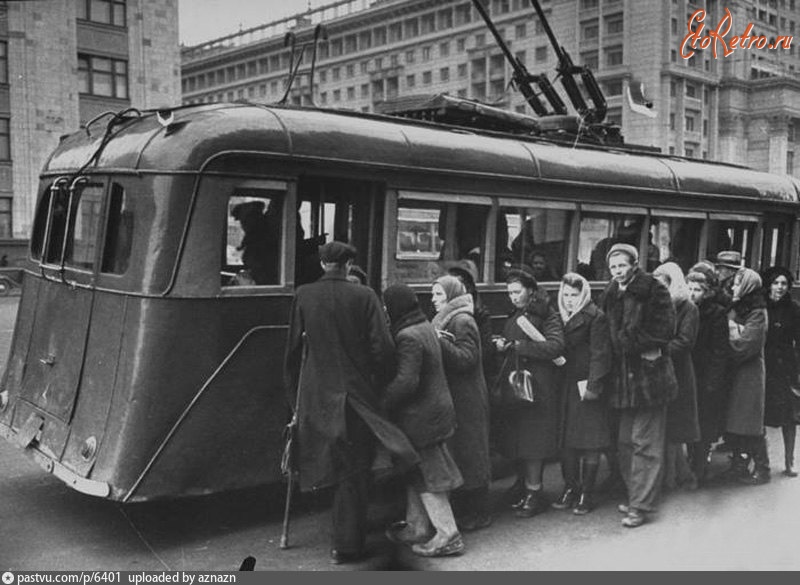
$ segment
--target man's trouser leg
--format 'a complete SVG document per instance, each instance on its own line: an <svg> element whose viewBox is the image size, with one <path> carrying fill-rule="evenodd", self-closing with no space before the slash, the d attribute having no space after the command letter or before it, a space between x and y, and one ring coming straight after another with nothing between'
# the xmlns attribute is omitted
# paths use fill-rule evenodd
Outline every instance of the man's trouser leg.
<svg viewBox="0 0 800 585"><path fill-rule="evenodd" d="M340 445L336 462L341 479L336 486L332 507L332 524L333 530L332 547L341 553L356 554L363 552L366 534L367 520L369 473L374 444L374 438L365 423L347 406L347 416L348 441Z"/></svg>
<svg viewBox="0 0 800 585"><path fill-rule="evenodd" d="M664 461L664 455L666 432L666 406L636 409L631 413L630 424L630 444L632 449L629 476L629 506L638 510L649 512L655 511L660 491Z"/></svg>
<svg viewBox="0 0 800 585"><path fill-rule="evenodd" d="M631 492L631 472L633 453L632 433L635 411L636 410L628 408L619 411L619 420L617 450L617 457L620 473L624 482L629 499Z"/></svg>

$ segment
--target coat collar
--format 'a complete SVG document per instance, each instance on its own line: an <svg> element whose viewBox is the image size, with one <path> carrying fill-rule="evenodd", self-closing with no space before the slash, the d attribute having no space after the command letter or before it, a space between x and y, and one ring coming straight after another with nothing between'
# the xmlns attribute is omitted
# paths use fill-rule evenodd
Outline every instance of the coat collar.
<svg viewBox="0 0 800 585"><path fill-rule="evenodd" d="M597 316L599 309L591 300L585 307L564 324L564 328L565 332L577 329L593 319Z"/></svg>
<svg viewBox="0 0 800 585"><path fill-rule="evenodd" d="M346 276L343 272L339 271L330 271L332 272L327 272L322 275L319 279L320 281L325 280L330 280L347 281Z"/></svg>

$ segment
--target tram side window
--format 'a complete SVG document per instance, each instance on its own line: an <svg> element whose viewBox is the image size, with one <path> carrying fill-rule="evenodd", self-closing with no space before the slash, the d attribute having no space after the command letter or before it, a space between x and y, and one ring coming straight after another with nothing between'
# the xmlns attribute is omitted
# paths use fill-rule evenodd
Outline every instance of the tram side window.
<svg viewBox="0 0 800 585"><path fill-rule="evenodd" d="M68 235L66 245L65 264L84 269L92 269L95 263L97 238L100 227L104 190L104 186L91 184L76 192L74 197L78 200L73 202Z"/></svg>
<svg viewBox="0 0 800 585"><path fill-rule="evenodd" d="M764 243L762 253L761 268L764 269L773 266L789 266L789 262L786 248L789 240L790 228L788 223L776 223L770 222L765 225L764 234Z"/></svg>
<svg viewBox="0 0 800 585"><path fill-rule="evenodd" d="M486 222L490 207L485 205L409 200L402 199L398 204L396 255L397 279L407 283L428 283L446 271L447 264L460 260L469 260L474 262L479 275L479 282L484 281L482 272Z"/></svg>
<svg viewBox="0 0 800 585"><path fill-rule="evenodd" d="M648 257L647 272L654 270L657 266L666 262L676 262L685 273L697 262L699 254L700 236L703 220L687 218L659 217L653 216L650 223L650 243L656 247L652 257Z"/></svg>
<svg viewBox="0 0 800 585"><path fill-rule="evenodd" d="M504 264L525 264L531 269L538 282L558 281L566 269L567 249L573 212L565 209L523 208L502 207L499 211L504 220L506 234L501 234L498 227L497 248L499 261L502 257Z"/></svg>
<svg viewBox="0 0 800 585"><path fill-rule="evenodd" d="M283 193L272 189L238 189L229 197L227 209L227 236L223 263L225 267L223 274L225 286L250 285L272 285L279 284L281 280L281 258Z"/></svg>
<svg viewBox="0 0 800 585"><path fill-rule="evenodd" d="M108 221L106 233L101 272L115 274L124 274L127 270L129 264L132 246L134 219L132 201L121 185L114 183L112 187L109 202Z"/></svg>
<svg viewBox="0 0 800 585"><path fill-rule="evenodd" d="M576 271L589 280L610 280L610 274L607 267L606 254L615 243L625 243L638 247L644 219L643 215L586 212L581 217L579 237L578 260Z"/></svg>
<svg viewBox="0 0 800 585"><path fill-rule="evenodd" d="M713 260L720 251L733 250L739 251L742 255L745 265L750 266L756 223L747 221L725 220L713 220L709 220L707 257Z"/></svg>

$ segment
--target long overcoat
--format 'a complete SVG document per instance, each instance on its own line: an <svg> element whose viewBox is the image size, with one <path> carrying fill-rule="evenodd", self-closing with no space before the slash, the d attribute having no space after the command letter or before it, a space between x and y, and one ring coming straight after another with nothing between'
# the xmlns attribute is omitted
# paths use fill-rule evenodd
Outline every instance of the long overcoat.
<svg viewBox="0 0 800 585"><path fill-rule="evenodd" d="M298 287L292 306L285 362L285 381L290 402L294 407L296 392L300 392L297 435L297 451L301 490L311 490L338 483L341 471L336 464L338 446L347 440L345 417L347 405L360 417L378 440L406 467L418 463L419 457L408 439L399 428L379 413L381 393L392 372L394 347L380 302L371 288L348 282L342 273L326 273L319 281Z"/></svg>
<svg viewBox="0 0 800 585"><path fill-rule="evenodd" d="M597 450L607 448L611 443L608 406L606 392L608 379L611 369L612 358L610 338L607 319L603 313L594 303L590 303L564 324L565 351L564 386L562 396L563 446L567 448ZM587 390L600 396L594 400L581 400L578 388L578 381L587 380Z"/></svg>
<svg viewBox="0 0 800 585"><path fill-rule="evenodd" d="M800 306L786 294L779 302L772 302L767 298L768 322L769 326L765 348L766 381L765 404L765 425L775 427L796 424L794 413L794 398L790 386L796 382L798 374L798 360L797 353L800 348Z"/></svg>
<svg viewBox="0 0 800 585"><path fill-rule="evenodd" d="M447 381L455 408L457 428L448 446L458 466L464 480L462 488L466 490L485 486L490 482L491 476L489 445L489 414L488 393L483 372L480 333L472 314L460 313L454 315L446 324L443 329L453 337L444 336L440 338L440 342Z"/></svg>
<svg viewBox="0 0 800 585"><path fill-rule="evenodd" d="M400 329L395 336L397 370L394 378L387 387L383 402L389 418L403 430L416 448L420 449L440 443L451 437L455 429L455 411L445 375L441 348L433 326L426 320Z"/></svg>
<svg viewBox="0 0 800 585"><path fill-rule="evenodd" d="M727 312L714 298L703 299L699 306L699 324L697 338L692 354L696 383L701 440L709 444L719 438L724 427L724 417L726 409L730 379L728 364L729 354Z"/></svg>
<svg viewBox="0 0 800 585"><path fill-rule="evenodd" d="M651 275L637 268L635 274L622 292L617 281L611 282L605 290L601 307L608 318L614 359L613 374L609 403L614 408L642 408L668 404L678 394L674 384L674 369L666 349L675 331L675 311L668 289ZM649 376L642 363L642 353L662 351L660 367ZM643 384L647 385L652 394L647 398L642 391ZM672 384L665 376L668 369L672 369ZM633 384L634 376L638 376L641 384Z"/></svg>
<svg viewBox="0 0 800 585"><path fill-rule="evenodd" d="M700 440L700 433L697 400L696 380L691 352L696 342L699 324L699 310L688 298L679 300L675 303L676 313L676 329L675 334L668 344L667 349L673 363L678 384L678 395L668 406L666 428L668 443L691 443Z"/></svg>
<svg viewBox="0 0 800 585"><path fill-rule="evenodd" d="M737 333L729 333L730 359L729 363L732 379L726 414L725 431L741 435L756 436L763 434L764 424L765 377L764 348L768 325L766 304L760 291L756 291L735 303L728 315L729 322Z"/></svg>
<svg viewBox="0 0 800 585"><path fill-rule="evenodd" d="M562 369L554 365L552 360L563 355L565 349L563 324L560 314L550 306L546 293L536 291L527 307L514 312L506 322L503 334L506 339L514 342L514 346L506 352L498 383L507 384L509 370L518 368L530 370L537 399L535 403L502 408L498 412L498 442L502 454L511 459L542 459L554 457L558 454L558 439L560 400L563 373ZM544 337L546 341L532 341L516 323L519 316L525 316Z"/></svg>

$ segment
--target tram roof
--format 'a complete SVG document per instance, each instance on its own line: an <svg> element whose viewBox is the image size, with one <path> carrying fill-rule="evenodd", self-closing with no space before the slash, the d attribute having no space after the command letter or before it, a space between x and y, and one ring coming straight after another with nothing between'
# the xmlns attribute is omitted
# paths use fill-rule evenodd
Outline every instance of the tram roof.
<svg viewBox="0 0 800 585"><path fill-rule="evenodd" d="M117 126L95 165L88 170L195 171L213 168L216 156L232 152L262 153L299 159L359 164L377 168L400 168L522 180L537 180L569 186L606 187L701 196L740 197L797 203L800 182L787 175L775 175L738 166L635 151L558 143L531 137L479 131L389 117L331 110L247 104L219 104L175 108L171 125L160 125L155 114L147 114ZM94 125L92 137L84 129L64 138L45 165L44 174L73 173L90 159L101 143L103 131L100 123Z"/></svg>

